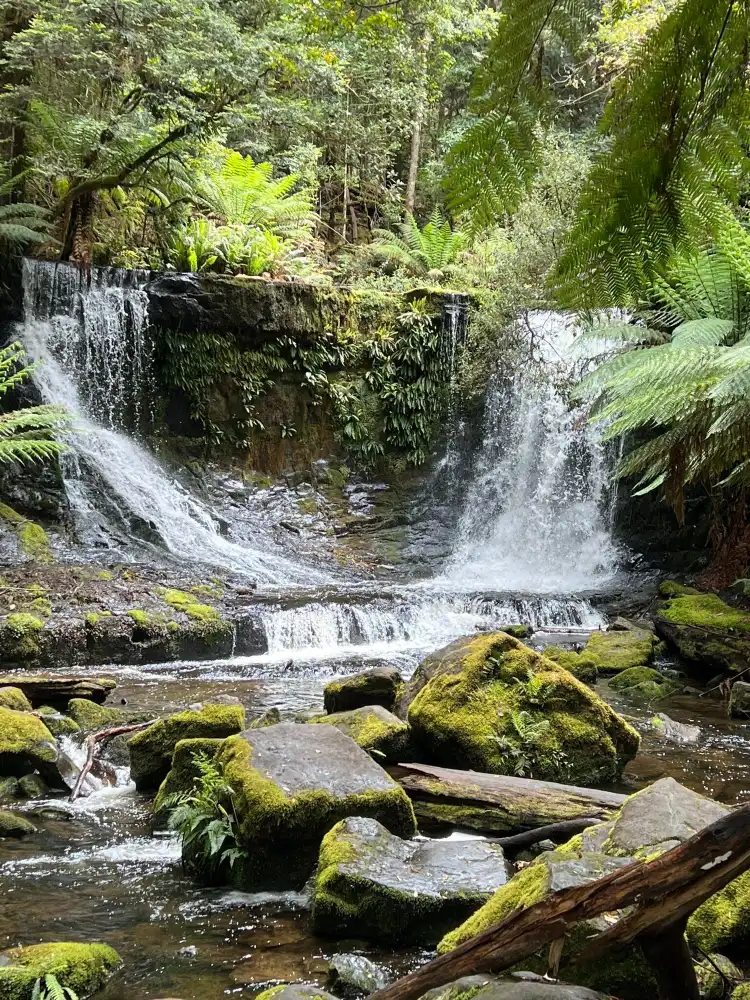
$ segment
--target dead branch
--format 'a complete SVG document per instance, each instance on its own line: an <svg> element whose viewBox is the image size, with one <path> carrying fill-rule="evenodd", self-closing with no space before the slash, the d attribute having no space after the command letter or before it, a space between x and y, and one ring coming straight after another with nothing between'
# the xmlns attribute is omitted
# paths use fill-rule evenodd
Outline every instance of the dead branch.
<svg viewBox="0 0 750 1000"><path fill-rule="evenodd" d="M115 727L89 735L84 742L87 748L87 759L79 774L74 787L69 796L69 801L74 802L79 795L85 779L92 767L98 751L104 747L110 740L119 735L140 731L154 724L158 720L154 719L146 722Z"/></svg>

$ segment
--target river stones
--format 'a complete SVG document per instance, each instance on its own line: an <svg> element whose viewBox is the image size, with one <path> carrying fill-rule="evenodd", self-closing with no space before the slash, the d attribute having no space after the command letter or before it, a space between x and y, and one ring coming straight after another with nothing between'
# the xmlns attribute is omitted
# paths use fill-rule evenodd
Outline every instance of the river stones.
<svg viewBox="0 0 750 1000"><path fill-rule="evenodd" d="M750 715L750 683L742 681L737 681L732 685L728 708L728 712L731 717L747 719Z"/></svg>
<svg viewBox="0 0 750 1000"><path fill-rule="evenodd" d="M521 974L513 978L497 977L490 975L479 975L463 977L445 986L429 991L420 1000L457 1000L464 997L470 997L474 1000L610 1000L605 995L580 986L547 981L539 977Z"/></svg>
<svg viewBox="0 0 750 1000"><path fill-rule="evenodd" d="M356 743L333 726L282 723L265 729L249 730L222 743L216 758L224 777L234 791L233 802L238 821L237 842L247 855L235 861L231 880L247 889L300 888L314 870L322 838L338 821L348 816L373 817L397 835L410 836L417 832L412 806L402 788Z"/></svg>
<svg viewBox="0 0 750 1000"><path fill-rule="evenodd" d="M399 671L394 668L381 667L337 679L326 685L324 692L324 706L327 713L336 713L348 711L367 706L379 705L389 710L393 709L401 685L403 680Z"/></svg>
<svg viewBox="0 0 750 1000"><path fill-rule="evenodd" d="M509 878L502 848L477 839L421 841L407 841L393 835L375 819L350 817L335 825L323 839L313 891L313 925L316 932L334 937L360 937L400 942L411 941L435 943L445 931L480 907Z"/></svg>
<svg viewBox="0 0 750 1000"><path fill-rule="evenodd" d="M181 740L195 738L215 738L222 739L241 732L244 726L244 710L241 706L208 704L199 711L185 711L161 720L132 737L128 743L131 767L131 778L135 783L138 790L157 789L167 776L171 767L172 757L176 744Z"/></svg>
<svg viewBox="0 0 750 1000"><path fill-rule="evenodd" d="M36 832L36 828L24 817L16 813L4 810L0 810L0 838L12 838L19 839L28 835Z"/></svg>
<svg viewBox="0 0 750 1000"><path fill-rule="evenodd" d="M45 780L56 787L60 787L60 778L56 768L57 750L52 734L38 718L31 714L18 712L11 709L0 707L0 777L20 777L36 770L43 776Z"/></svg>
<svg viewBox="0 0 750 1000"><path fill-rule="evenodd" d="M100 989L121 964L121 959L115 950L103 944L51 943L12 949L0 954L0 997L4 1000L28 1000L32 993L36 980L48 975L54 975L62 987L67 987L80 997L88 996Z"/></svg>
<svg viewBox="0 0 750 1000"><path fill-rule="evenodd" d="M664 713L658 713L650 719L651 733L667 741L684 745L697 743L702 735L700 727L675 721Z"/></svg>
<svg viewBox="0 0 750 1000"><path fill-rule="evenodd" d="M329 963L328 976L328 985L336 989L340 996L368 994L385 987L393 978L386 969L380 967L362 955L342 953L332 955Z"/></svg>
<svg viewBox="0 0 750 1000"><path fill-rule="evenodd" d="M570 784L595 785L615 779L639 748L639 736L631 726L617 715L602 699L561 666L501 631L461 638L422 661L400 699L398 714L408 719L414 739L432 764L503 774L517 774Z"/></svg>
<svg viewBox="0 0 750 1000"><path fill-rule="evenodd" d="M669 678L657 670L646 666L639 666L625 669L610 680L610 687L629 699L638 702L648 702L665 698L681 689L680 683Z"/></svg>
<svg viewBox="0 0 750 1000"><path fill-rule="evenodd" d="M346 735L350 737L364 750L383 763L396 763L409 759L409 727L381 705L370 705L349 711L311 718L307 724L322 724L334 726Z"/></svg>
<svg viewBox="0 0 750 1000"><path fill-rule="evenodd" d="M727 604L714 594L691 592L679 592L661 604L654 618L657 633L685 659L699 667L707 678L721 672L742 670L750 665L750 614ZM659 594L665 594L663 585Z"/></svg>

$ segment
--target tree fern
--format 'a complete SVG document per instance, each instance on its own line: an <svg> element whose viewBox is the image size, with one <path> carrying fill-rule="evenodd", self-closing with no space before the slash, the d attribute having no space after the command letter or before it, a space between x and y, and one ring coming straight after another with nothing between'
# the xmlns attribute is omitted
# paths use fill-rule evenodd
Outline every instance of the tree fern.
<svg viewBox="0 0 750 1000"><path fill-rule="evenodd" d="M0 414L0 463L16 463L27 464L55 457L66 447L54 437L55 433L65 428L68 422L65 410L57 406L36 405ZM4 396L28 380L36 366L28 364L21 343L15 342L0 350L0 396Z"/></svg>
<svg viewBox="0 0 750 1000"><path fill-rule="evenodd" d="M413 215L407 213L406 220L402 223L400 236L388 230L375 230L376 239L368 248L369 253L397 264L413 275L430 276L437 280L443 279L447 269L453 264L466 243L466 237L462 232L453 230L450 224L436 207L425 227L420 228Z"/></svg>

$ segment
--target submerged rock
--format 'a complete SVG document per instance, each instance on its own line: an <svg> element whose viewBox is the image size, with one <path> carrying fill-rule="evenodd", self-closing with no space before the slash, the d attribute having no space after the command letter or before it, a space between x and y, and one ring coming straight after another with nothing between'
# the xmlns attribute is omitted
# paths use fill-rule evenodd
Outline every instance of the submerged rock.
<svg viewBox="0 0 750 1000"><path fill-rule="evenodd" d="M36 833L36 827L21 815L8 811L0 810L0 838L21 838L30 834Z"/></svg>
<svg viewBox="0 0 750 1000"><path fill-rule="evenodd" d="M161 720L132 737L128 742L131 766L131 778L135 783L138 790L157 789L169 773L176 744L181 740L199 738L215 738L222 739L241 732L244 726L244 709L240 706L230 706L210 704L204 706L201 711L185 711Z"/></svg>
<svg viewBox="0 0 750 1000"><path fill-rule="evenodd" d="M324 689L324 704L326 712L331 714L349 711L366 706L379 705L389 710L393 709L403 680L399 671L394 668L376 668L329 682Z"/></svg>
<svg viewBox="0 0 750 1000"><path fill-rule="evenodd" d="M319 717L309 720L308 724L321 724L334 726L340 731L351 738L362 748L378 760L385 763L396 763L408 759L409 735L409 727L389 711L378 704Z"/></svg>
<svg viewBox="0 0 750 1000"><path fill-rule="evenodd" d="M118 954L111 948L103 944L51 943L12 949L0 954L0 996L5 1000L28 1000L32 993L35 981L47 975L54 975L62 987L66 987L81 997L88 996L100 989L122 963Z"/></svg>
<svg viewBox="0 0 750 1000"><path fill-rule="evenodd" d="M657 713L650 721L652 732L656 735L670 742L684 745L698 742L701 736L701 729L697 726L677 722L664 713Z"/></svg>
<svg viewBox="0 0 750 1000"><path fill-rule="evenodd" d="M362 955L350 954L336 954L331 957L328 976L328 984L342 994L346 996L352 994L368 994L384 987L391 981L392 977L383 969Z"/></svg>
<svg viewBox="0 0 750 1000"><path fill-rule="evenodd" d="M235 862L231 880L248 889L301 887L314 869L323 835L337 822L347 816L368 816L379 820L395 834L410 836L417 830L412 807L402 788L377 764L349 738L331 726L315 726L284 723L261 730L249 730L224 742L215 758L234 793L233 803L238 820L238 844L247 854Z"/></svg>
<svg viewBox="0 0 750 1000"><path fill-rule="evenodd" d="M468 997L484 1000L611 1000L605 995L580 986L548 981L539 976L529 976L522 974L515 977L498 977L490 975L478 975L464 977L445 986L429 991L420 1000L463 1000Z"/></svg>
<svg viewBox="0 0 750 1000"><path fill-rule="evenodd" d="M502 849L480 840L405 841L393 835L374 819L350 817L337 824L323 839L313 891L313 925L316 932L335 937L359 937L397 941L436 942L446 930L476 910L507 880L508 872Z"/></svg>
<svg viewBox="0 0 750 1000"><path fill-rule="evenodd" d="M656 630L683 658L701 668L705 675L709 677L721 672L740 670L750 665L750 614L727 604L714 594L693 592L671 597L661 605L654 619Z"/></svg>
<svg viewBox="0 0 750 1000"><path fill-rule="evenodd" d="M657 670L649 667L642 666L625 669L610 680L610 687L633 701L648 702L665 698L679 690L683 686L678 682L669 678Z"/></svg>
<svg viewBox="0 0 750 1000"><path fill-rule="evenodd" d="M639 734L592 691L556 663L504 633L490 633L459 639L421 662L399 703L400 715L406 715L415 739L430 761L440 765L504 774L518 774L571 784L592 785L615 779L639 748Z"/></svg>

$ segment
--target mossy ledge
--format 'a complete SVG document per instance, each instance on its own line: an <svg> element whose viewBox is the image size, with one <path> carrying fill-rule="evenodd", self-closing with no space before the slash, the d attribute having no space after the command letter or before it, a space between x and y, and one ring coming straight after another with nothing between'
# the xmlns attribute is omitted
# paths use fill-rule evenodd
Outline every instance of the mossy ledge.
<svg viewBox="0 0 750 1000"><path fill-rule="evenodd" d="M50 974L56 977L61 986L69 988L82 998L90 995L101 989L122 963L116 951L105 944L51 943L11 949L2 956L9 964L0 966L0 995L3 1000L29 1000L36 980Z"/></svg>

